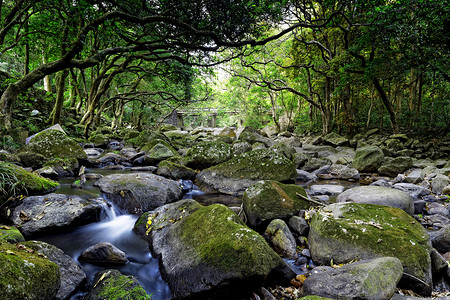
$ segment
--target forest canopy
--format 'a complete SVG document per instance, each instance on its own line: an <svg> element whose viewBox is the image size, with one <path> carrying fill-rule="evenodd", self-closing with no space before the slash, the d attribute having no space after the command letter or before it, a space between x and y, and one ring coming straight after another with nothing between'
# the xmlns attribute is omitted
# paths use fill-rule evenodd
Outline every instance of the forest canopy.
<svg viewBox="0 0 450 300"><path fill-rule="evenodd" d="M379 1L367 0L316 1L226 0L128 0L124 1L0 0L0 127L5 131L21 127L33 133L49 125L59 123L76 134L85 135L99 126L109 126L114 130L127 126L139 129L158 125L176 109L215 108L221 117L218 123L225 126L248 125L259 127L272 123L278 130L328 132L335 130L350 135L375 127L392 131L437 129L446 132L450 130L450 8L446 1L408 0ZM226 115L232 109L236 114Z"/></svg>

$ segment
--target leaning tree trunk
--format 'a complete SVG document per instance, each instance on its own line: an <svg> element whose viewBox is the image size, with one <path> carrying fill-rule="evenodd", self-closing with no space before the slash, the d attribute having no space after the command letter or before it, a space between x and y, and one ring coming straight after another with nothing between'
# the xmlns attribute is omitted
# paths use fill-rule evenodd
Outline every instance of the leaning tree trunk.
<svg viewBox="0 0 450 300"><path fill-rule="evenodd" d="M54 125L60 122L61 114L64 100L65 80L69 73L67 69L60 72L57 77L57 95L55 104L53 109L50 115L49 120L50 120L52 125Z"/></svg>
<svg viewBox="0 0 450 300"><path fill-rule="evenodd" d="M371 79L375 87L378 92L385 107L390 117L391 126L395 134L399 132L399 127L397 121L395 112L393 107L390 101L389 100L387 95L383 89L378 79L374 77L371 78Z"/></svg>

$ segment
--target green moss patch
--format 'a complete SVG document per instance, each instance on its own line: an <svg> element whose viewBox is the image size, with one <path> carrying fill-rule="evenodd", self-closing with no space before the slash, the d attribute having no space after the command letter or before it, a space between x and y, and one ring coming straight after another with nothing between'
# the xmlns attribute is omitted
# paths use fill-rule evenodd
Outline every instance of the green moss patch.
<svg viewBox="0 0 450 300"><path fill-rule="evenodd" d="M0 225L0 241L5 241L11 243L13 243L24 242L25 240L23 236L20 231L16 228L3 225Z"/></svg>

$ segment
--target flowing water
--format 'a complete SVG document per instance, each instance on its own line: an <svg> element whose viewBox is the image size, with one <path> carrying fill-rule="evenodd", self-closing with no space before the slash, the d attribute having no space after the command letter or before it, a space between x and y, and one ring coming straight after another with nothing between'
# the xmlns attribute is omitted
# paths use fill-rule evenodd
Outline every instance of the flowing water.
<svg viewBox="0 0 450 300"><path fill-rule="evenodd" d="M147 242L137 235L132 231L134 224L139 217L122 212L109 202L102 212L99 222L93 223L79 227L72 231L64 233L39 237L39 240L52 244L63 250L66 254L72 257L81 267L87 276L88 282L93 280L96 273L101 270L109 268L114 268L119 270L122 274L135 276L148 294L152 294L152 300L166 300L171 298L169 287L162 279L159 271L158 260L151 256ZM99 266L79 261L80 254L89 247L100 242L109 242L126 253L130 262L123 266ZM89 182L80 190L71 189L70 185L75 179L69 179L60 180L61 187L56 193L76 195L86 198L99 197L100 193L98 189L92 186L93 182ZM72 297L73 300L83 298L84 294L82 291Z"/></svg>

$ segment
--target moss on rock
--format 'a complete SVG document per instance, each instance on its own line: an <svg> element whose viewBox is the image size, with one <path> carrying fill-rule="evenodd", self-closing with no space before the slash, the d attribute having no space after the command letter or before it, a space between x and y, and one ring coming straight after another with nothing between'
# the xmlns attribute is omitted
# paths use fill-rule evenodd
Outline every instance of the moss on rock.
<svg viewBox="0 0 450 300"><path fill-rule="evenodd" d="M0 294L8 300L39 299L54 299L59 288L60 284L60 280L59 267L44 256L20 244L11 244L4 242L0 244L0 264L2 268L0 279Z"/></svg>
<svg viewBox="0 0 450 300"><path fill-rule="evenodd" d="M311 252L314 261L321 264L330 264L331 259L336 263L347 263L355 259L367 259L385 256L397 257L402 263L404 268L404 272L418 278L422 282L417 282L415 289L420 288L421 293L431 292L431 263L430 254L431 246L428 234L425 230L417 221L402 210L397 208L370 204L340 203L327 206L313 216L308 239Z"/></svg>
<svg viewBox="0 0 450 300"><path fill-rule="evenodd" d="M258 226L263 223L267 223L274 219L280 218L285 219L297 214L302 209L307 209L311 206L309 202L301 198L301 196L306 197L306 193L302 186L292 184L288 185L272 180L268 180L264 181L260 181L251 186L244 192L243 199L243 207L248 218L249 224L252 226Z"/></svg>
<svg viewBox="0 0 450 300"><path fill-rule="evenodd" d="M204 141L206 142L201 142L191 148L187 153L185 158L187 162L186 165L191 168L196 169L202 169L217 165L226 161L230 159L232 154L231 147L230 145L224 142L218 141Z"/></svg>
<svg viewBox="0 0 450 300"><path fill-rule="evenodd" d="M25 240L23 236L19 230L15 227L11 227L3 225L0 225L0 244L2 240L11 243L15 243L24 242Z"/></svg>
<svg viewBox="0 0 450 300"><path fill-rule="evenodd" d="M36 135L31 141L25 148L26 150L41 154L49 159L54 158L67 158L84 159L88 159L86 154L78 143L69 137L64 133L58 130L46 130Z"/></svg>

